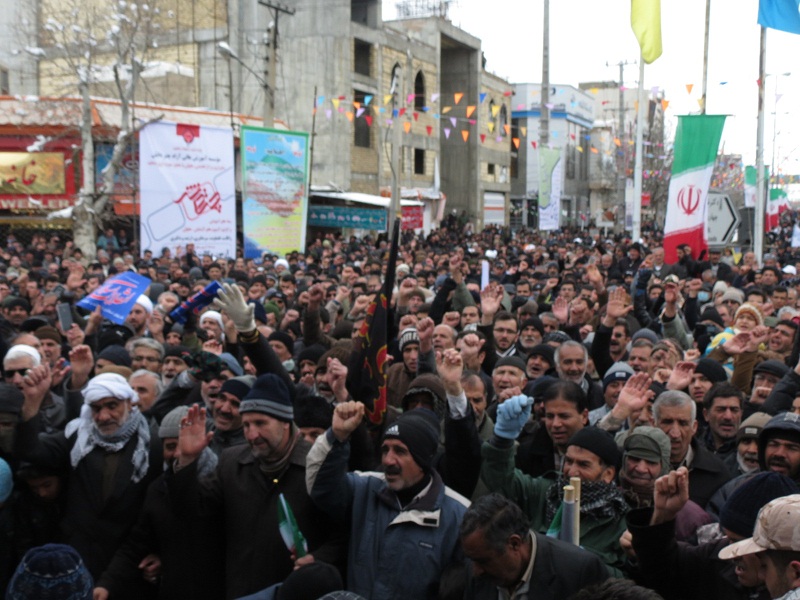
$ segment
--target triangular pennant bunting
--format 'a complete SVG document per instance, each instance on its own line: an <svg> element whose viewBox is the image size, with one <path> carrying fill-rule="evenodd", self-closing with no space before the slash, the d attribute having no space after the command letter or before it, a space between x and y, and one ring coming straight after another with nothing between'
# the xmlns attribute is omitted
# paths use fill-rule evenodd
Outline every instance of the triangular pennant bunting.
<svg viewBox="0 0 800 600"><path fill-rule="evenodd" d="M462 93L455 93L454 96L454 102L455 104L459 104L460 100L463 98L464 94Z"/></svg>
<svg viewBox="0 0 800 600"><path fill-rule="evenodd" d="M461 132L464 142L468 142L467 141L469 137L469 131L467 130L462 130Z"/></svg>

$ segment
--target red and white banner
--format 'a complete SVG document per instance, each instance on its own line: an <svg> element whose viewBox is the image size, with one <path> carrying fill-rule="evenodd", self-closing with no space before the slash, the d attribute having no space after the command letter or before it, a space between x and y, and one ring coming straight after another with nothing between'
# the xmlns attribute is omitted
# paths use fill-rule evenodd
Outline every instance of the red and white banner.
<svg viewBox="0 0 800 600"><path fill-rule="evenodd" d="M236 257L236 219L233 133L231 129L165 122L149 124L140 134L140 180L141 212L140 224L142 253L149 248L158 257L164 247L175 253L192 243L197 254L208 253L215 257Z"/></svg>

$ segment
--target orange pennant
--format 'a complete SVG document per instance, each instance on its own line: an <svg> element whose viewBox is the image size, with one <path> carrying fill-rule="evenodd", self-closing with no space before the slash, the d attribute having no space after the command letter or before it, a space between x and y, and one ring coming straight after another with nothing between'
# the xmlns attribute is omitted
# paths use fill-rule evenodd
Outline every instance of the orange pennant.
<svg viewBox="0 0 800 600"><path fill-rule="evenodd" d="M466 117L468 118L472 115L476 108L476 106L472 105L466 107Z"/></svg>
<svg viewBox="0 0 800 600"><path fill-rule="evenodd" d="M447 106L442 108L442 114L446 114L446 113L450 112L450 111L452 107Z"/></svg>
<svg viewBox="0 0 800 600"><path fill-rule="evenodd" d="M504 130L507 136L508 135L510 134L510 127L508 124L504 124Z"/></svg>
<svg viewBox="0 0 800 600"><path fill-rule="evenodd" d="M519 149L520 142L519 138L512 138L512 142L516 149Z"/></svg>
<svg viewBox="0 0 800 600"><path fill-rule="evenodd" d="M409 121L405 121L403 124L403 126L405 133L409 133L409 132L411 128L411 122Z"/></svg>
<svg viewBox="0 0 800 600"><path fill-rule="evenodd" d="M359 102L355 102L354 100L353 104L354 108L358 109L361 108L361 103Z"/></svg>
<svg viewBox="0 0 800 600"><path fill-rule="evenodd" d="M670 101L666 100L662 100L661 103L663 112L664 111L666 111L669 105Z"/></svg>
<svg viewBox="0 0 800 600"><path fill-rule="evenodd" d="M598 154L599 152L597 148L596 147L592 147L591 150L592 153Z"/></svg>
<svg viewBox="0 0 800 600"><path fill-rule="evenodd" d="M467 130L462 130L461 132L464 142L467 142L469 135L469 131Z"/></svg>
<svg viewBox="0 0 800 600"><path fill-rule="evenodd" d="M345 113L347 118L351 123L353 121L354 117L354 116L353 112L349 111L348 111Z"/></svg>
<svg viewBox="0 0 800 600"><path fill-rule="evenodd" d="M455 93L454 96L455 104L458 104L463 97L464 94L462 93Z"/></svg>
<svg viewBox="0 0 800 600"><path fill-rule="evenodd" d="M614 138L614 142L617 147L621 147L621 140L618 138Z"/></svg>
<svg viewBox="0 0 800 600"><path fill-rule="evenodd" d="M686 84L686 89L688 94L690 94L692 93L693 85L694 84Z"/></svg>

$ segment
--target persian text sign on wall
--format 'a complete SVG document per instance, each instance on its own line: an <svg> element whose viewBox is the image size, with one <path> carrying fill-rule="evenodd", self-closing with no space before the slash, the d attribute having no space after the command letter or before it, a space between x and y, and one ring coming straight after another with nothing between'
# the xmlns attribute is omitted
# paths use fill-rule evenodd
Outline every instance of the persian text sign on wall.
<svg viewBox="0 0 800 600"><path fill-rule="evenodd" d="M375 230L381 231L386 229L387 218L385 209L366 209L349 207L313 205L309 207L308 226L336 228L353 228Z"/></svg>
<svg viewBox="0 0 800 600"><path fill-rule="evenodd" d="M141 251L149 249L158 254L163 246L175 251L191 243L198 254L208 253L214 256L234 257L236 250L236 218L233 134L232 129L164 122L149 124L140 134Z"/></svg>
<svg viewBox="0 0 800 600"><path fill-rule="evenodd" d="M282 256L294 250L302 251L305 245L308 199L308 133L249 127L242 127L241 158L243 173L242 181L243 195L243 224L246 258L259 258L266 252Z"/></svg>
<svg viewBox="0 0 800 600"><path fill-rule="evenodd" d="M34 153L20 152L0 152L0 194L65 194L65 162L63 153L51 152Z"/></svg>

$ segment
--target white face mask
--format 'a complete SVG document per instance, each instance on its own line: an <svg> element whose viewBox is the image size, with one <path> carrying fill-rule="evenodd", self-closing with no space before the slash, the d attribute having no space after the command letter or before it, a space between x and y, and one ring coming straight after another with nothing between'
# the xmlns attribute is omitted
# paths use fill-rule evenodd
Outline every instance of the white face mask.
<svg viewBox="0 0 800 600"><path fill-rule="evenodd" d="M283 367L285 368L287 372L290 372L294 371L295 367L295 363L293 359L289 359L289 360L282 362Z"/></svg>

